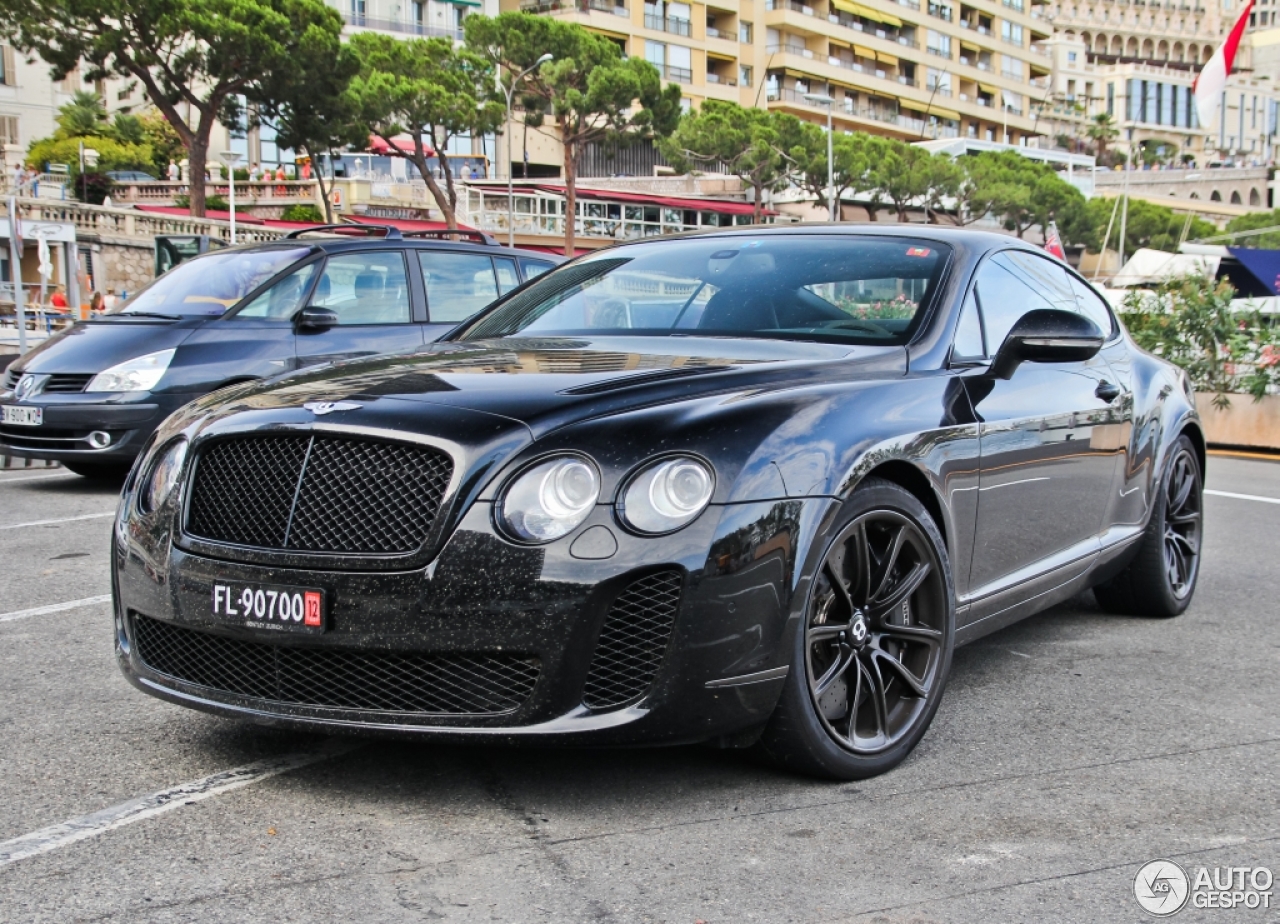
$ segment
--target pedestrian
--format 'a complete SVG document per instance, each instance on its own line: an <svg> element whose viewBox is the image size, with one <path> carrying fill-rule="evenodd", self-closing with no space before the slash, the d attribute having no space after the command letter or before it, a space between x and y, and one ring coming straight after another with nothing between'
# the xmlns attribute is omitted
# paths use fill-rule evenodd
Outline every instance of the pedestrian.
<svg viewBox="0 0 1280 924"><path fill-rule="evenodd" d="M109 311L113 310L117 306L118 300L114 288L108 288L106 296L103 299L104 310Z"/></svg>
<svg viewBox="0 0 1280 924"><path fill-rule="evenodd" d="M180 178L180 169L174 160L171 159L167 168L167 175L169 183L177 183Z"/></svg>
<svg viewBox="0 0 1280 924"><path fill-rule="evenodd" d="M58 286L54 291L50 299L50 306L54 309L64 313L68 308L68 303L62 287Z"/></svg>
<svg viewBox="0 0 1280 924"><path fill-rule="evenodd" d="M311 165L309 160L302 162L301 173L301 179L308 182L311 178Z"/></svg>
<svg viewBox="0 0 1280 924"><path fill-rule="evenodd" d="M100 314L106 310L106 303L103 294L96 289L92 294L89 305L91 314Z"/></svg>
<svg viewBox="0 0 1280 924"><path fill-rule="evenodd" d="M275 180L281 184L287 179L283 165L278 165L275 172ZM283 197L288 195L287 187L279 184L276 188L276 195Z"/></svg>

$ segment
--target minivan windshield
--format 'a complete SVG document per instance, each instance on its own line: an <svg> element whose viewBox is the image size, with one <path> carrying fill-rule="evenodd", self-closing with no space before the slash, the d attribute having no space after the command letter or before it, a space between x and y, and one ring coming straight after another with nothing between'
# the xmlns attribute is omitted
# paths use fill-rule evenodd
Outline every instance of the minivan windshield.
<svg viewBox="0 0 1280 924"><path fill-rule="evenodd" d="M252 251L227 251L206 255L180 264L141 289L110 315L153 315L184 317L215 317L221 315L264 282L311 252L308 246L261 249Z"/></svg>
<svg viewBox="0 0 1280 924"><path fill-rule="evenodd" d="M910 338L938 284L951 250L936 241L890 236L798 235L725 236L642 243L605 251L549 272L460 331L451 339L472 340L511 336L587 336L610 335L755 337L860 344L903 344Z"/></svg>

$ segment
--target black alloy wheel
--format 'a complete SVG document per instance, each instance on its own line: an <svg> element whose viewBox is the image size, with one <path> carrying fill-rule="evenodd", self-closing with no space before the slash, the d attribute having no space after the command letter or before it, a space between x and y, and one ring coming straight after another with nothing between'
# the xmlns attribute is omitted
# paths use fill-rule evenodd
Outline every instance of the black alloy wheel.
<svg viewBox="0 0 1280 924"><path fill-rule="evenodd" d="M1172 461L1165 487L1165 501L1163 547L1165 568L1171 592L1180 600L1185 598L1193 591L1199 563L1202 510L1202 500L1198 464L1190 451L1181 447Z"/></svg>
<svg viewBox="0 0 1280 924"><path fill-rule="evenodd" d="M1172 445L1146 530L1131 560L1122 572L1094 587L1095 597L1106 612L1157 617L1171 617L1181 614L1190 603L1198 577L1203 537L1203 478L1199 457L1190 440L1184 434Z"/></svg>
<svg viewBox="0 0 1280 924"><path fill-rule="evenodd" d="M780 706L761 744L777 763L841 780L863 778L881 773L900 763L924 734L938 706L949 671L954 639L954 596L945 547L934 523L917 499L899 486L872 478L857 491L846 506L843 521L814 574L799 647Z"/></svg>

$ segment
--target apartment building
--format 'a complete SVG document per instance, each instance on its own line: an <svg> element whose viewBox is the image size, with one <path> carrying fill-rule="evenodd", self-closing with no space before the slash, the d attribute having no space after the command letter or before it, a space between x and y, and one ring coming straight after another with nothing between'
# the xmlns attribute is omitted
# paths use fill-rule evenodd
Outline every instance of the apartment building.
<svg viewBox="0 0 1280 924"><path fill-rule="evenodd" d="M61 81L51 81L48 64L37 58L31 62L9 45L0 42L0 152L5 152L7 146L16 146L23 155L33 140L49 136L54 131L59 107L70 101L73 93L82 89L100 89L91 84L83 84L79 72L74 72ZM8 155L15 158L20 155L11 148Z"/></svg>
<svg viewBox="0 0 1280 924"><path fill-rule="evenodd" d="M962 137L1024 145L1036 133L1029 96L1050 87L1049 25L1033 0L708 0L704 2L620 0L501 0L502 10L514 9L566 18L615 39L627 54L651 60L669 80L680 83L692 106L707 98L791 112L809 121L826 121L826 98L831 98L835 130L867 132L910 140Z"/></svg>
<svg viewBox="0 0 1280 924"><path fill-rule="evenodd" d="M1102 112L1111 115L1119 131L1118 151L1130 145L1161 148L1171 161L1204 164L1223 161L1247 164L1272 160L1276 155L1277 89L1274 85L1280 72L1274 65L1255 70L1254 31L1247 32L1219 114L1214 125L1200 126L1190 90L1198 73L1232 25L1242 6L1240 0L1054 0L1047 12L1057 34L1049 43L1053 67L1052 89L1039 103L1046 132L1084 138L1088 122ZM1253 29L1270 22L1275 13L1270 0L1253 13Z"/></svg>

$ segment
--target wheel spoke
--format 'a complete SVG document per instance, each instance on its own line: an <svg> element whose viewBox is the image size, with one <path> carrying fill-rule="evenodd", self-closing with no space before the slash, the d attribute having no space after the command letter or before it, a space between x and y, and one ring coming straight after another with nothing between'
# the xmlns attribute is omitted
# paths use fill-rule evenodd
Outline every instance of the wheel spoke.
<svg viewBox="0 0 1280 924"><path fill-rule="evenodd" d="M880 664L887 666L896 673L911 690L915 696L922 698L926 697L928 692L921 678L919 678L897 659L892 657L885 652L873 649L873 656L878 668Z"/></svg>
<svg viewBox="0 0 1280 924"><path fill-rule="evenodd" d="M829 558L825 565L829 581L846 607L846 615L851 616L856 610L851 597L846 578L840 573L841 569Z"/></svg>
<svg viewBox="0 0 1280 924"><path fill-rule="evenodd" d="M942 632L922 626L905 626L894 624L884 624L877 630L883 635L891 638L913 642L928 644L932 647L936 647L941 644Z"/></svg>
<svg viewBox="0 0 1280 924"><path fill-rule="evenodd" d="M876 619L881 622L889 616L922 585L931 572L931 566L926 562L919 562L908 572L894 589L888 598L877 602L873 614Z"/></svg>
<svg viewBox="0 0 1280 924"><path fill-rule="evenodd" d="M848 625L844 623L822 624L810 626L807 631L807 641L810 646L837 638L843 633L848 632Z"/></svg>
<svg viewBox="0 0 1280 924"><path fill-rule="evenodd" d="M855 656L854 650L845 648L841 650L837 658L832 664L814 684L814 695L820 698L829 690L831 686L849 667Z"/></svg>
<svg viewBox="0 0 1280 924"><path fill-rule="evenodd" d="M1174 512L1181 512L1187 503L1193 490L1195 481L1187 467L1185 460L1181 460L1176 470L1176 479L1171 487L1176 486L1176 492L1171 492L1167 510Z"/></svg>
<svg viewBox="0 0 1280 924"><path fill-rule="evenodd" d="M865 674L878 730L886 739L889 735L888 726L888 710L883 678L880 673L878 667L873 661L871 665L866 664L860 658L857 662L860 671Z"/></svg>
<svg viewBox="0 0 1280 924"><path fill-rule="evenodd" d="M1193 512L1169 516L1167 519L1169 524L1179 526L1198 524L1200 519L1200 515L1198 511L1191 511Z"/></svg>
<svg viewBox="0 0 1280 924"><path fill-rule="evenodd" d="M867 597L867 603L878 603L882 595L887 589L899 556L907 537L907 525L900 525L893 537L883 559L883 563L875 580L875 588Z"/></svg>
<svg viewBox="0 0 1280 924"><path fill-rule="evenodd" d="M859 600L866 602L870 596L871 568L870 550L864 522L860 521L844 547L838 551L843 565L852 564L854 576L849 588L850 597L855 601ZM849 557L853 558L851 562L847 562Z"/></svg>

